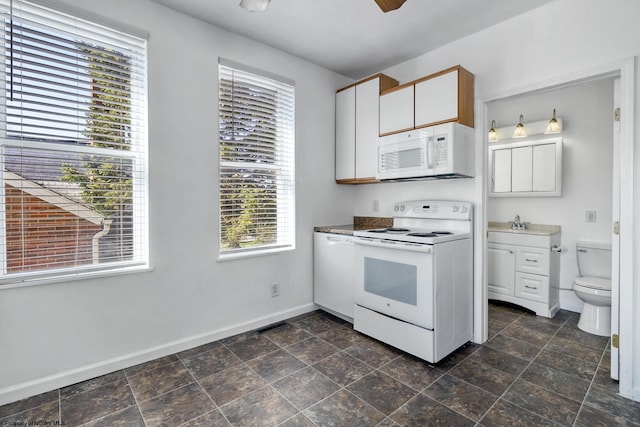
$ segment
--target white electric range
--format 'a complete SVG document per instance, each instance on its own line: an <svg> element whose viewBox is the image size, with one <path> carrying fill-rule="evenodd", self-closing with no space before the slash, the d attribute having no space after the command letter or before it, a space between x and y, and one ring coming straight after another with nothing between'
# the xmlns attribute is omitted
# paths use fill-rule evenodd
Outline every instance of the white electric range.
<svg viewBox="0 0 640 427"><path fill-rule="evenodd" d="M354 295L354 328L359 331L428 361L435 363L468 341L472 339L473 262L472 258L473 240L472 204L461 201L417 200L394 204L393 226L388 228L355 231L356 285Z"/></svg>

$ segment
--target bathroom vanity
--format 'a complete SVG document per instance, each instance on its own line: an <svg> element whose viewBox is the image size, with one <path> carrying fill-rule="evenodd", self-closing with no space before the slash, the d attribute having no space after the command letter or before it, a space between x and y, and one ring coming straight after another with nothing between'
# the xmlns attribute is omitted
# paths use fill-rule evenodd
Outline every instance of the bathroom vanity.
<svg viewBox="0 0 640 427"><path fill-rule="evenodd" d="M511 223L490 222L488 228L488 298L512 303L534 311L537 315L552 318L559 309L560 232L560 226L529 224L526 229L511 229Z"/></svg>

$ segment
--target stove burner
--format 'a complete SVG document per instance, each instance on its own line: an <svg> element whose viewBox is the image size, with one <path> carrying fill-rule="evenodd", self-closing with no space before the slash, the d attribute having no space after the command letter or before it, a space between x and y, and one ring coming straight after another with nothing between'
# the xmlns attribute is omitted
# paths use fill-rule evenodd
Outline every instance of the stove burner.
<svg viewBox="0 0 640 427"><path fill-rule="evenodd" d="M438 237L438 234L434 233L416 232L415 233L411 233L407 234L407 236L418 237Z"/></svg>
<svg viewBox="0 0 640 427"><path fill-rule="evenodd" d="M373 230L369 230L366 232L375 233L385 233L388 231L385 229L371 229Z"/></svg>
<svg viewBox="0 0 640 427"><path fill-rule="evenodd" d="M454 233L447 231L434 231L431 233L438 235L451 235Z"/></svg>
<svg viewBox="0 0 640 427"><path fill-rule="evenodd" d="M411 230L404 228L400 228L390 227L385 229L387 230L385 231L392 232L408 232Z"/></svg>

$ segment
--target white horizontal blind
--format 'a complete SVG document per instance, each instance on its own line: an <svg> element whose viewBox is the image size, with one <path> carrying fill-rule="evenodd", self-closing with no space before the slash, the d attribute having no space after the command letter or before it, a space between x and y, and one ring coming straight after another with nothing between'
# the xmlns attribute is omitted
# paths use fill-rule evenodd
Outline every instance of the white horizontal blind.
<svg viewBox="0 0 640 427"><path fill-rule="evenodd" d="M5 283L29 278L117 268L146 263L148 258L146 192L147 130L146 107L146 40L28 2L0 0L2 20L5 91L0 92L0 165L2 169L0 207L1 280Z"/></svg>
<svg viewBox="0 0 640 427"><path fill-rule="evenodd" d="M242 69L221 64L219 68L219 142L220 164L220 252L224 254L279 248L291 248L294 244L295 214L294 197L295 97L292 84L253 73Z"/></svg>

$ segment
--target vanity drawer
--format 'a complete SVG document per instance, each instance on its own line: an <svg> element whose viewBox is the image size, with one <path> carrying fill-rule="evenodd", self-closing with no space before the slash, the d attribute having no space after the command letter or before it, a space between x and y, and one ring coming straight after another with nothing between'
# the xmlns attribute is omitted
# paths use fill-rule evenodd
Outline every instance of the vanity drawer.
<svg viewBox="0 0 640 427"><path fill-rule="evenodd" d="M517 247L516 252L516 271L535 274L548 275L549 269L549 256L550 252L549 249L526 247Z"/></svg>
<svg viewBox="0 0 640 427"><path fill-rule="evenodd" d="M548 298L549 279L548 276L544 276L526 273L516 272L515 285L515 296L518 297L541 302L546 302Z"/></svg>

